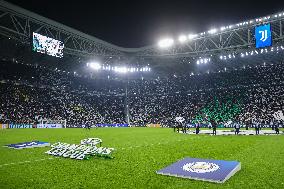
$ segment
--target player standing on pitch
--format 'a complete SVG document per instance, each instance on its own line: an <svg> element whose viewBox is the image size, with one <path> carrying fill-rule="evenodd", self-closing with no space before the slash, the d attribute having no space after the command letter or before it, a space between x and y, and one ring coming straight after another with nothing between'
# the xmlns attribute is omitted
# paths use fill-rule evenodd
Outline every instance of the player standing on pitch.
<svg viewBox="0 0 284 189"><path fill-rule="evenodd" d="M216 135L217 124L216 121L211 120L211 122L213 130L213 135Z"/></svg>
<svg viewBox="0 0 284 189"><path fill-rule="evenodd" d="M84 128L90 130L91 126L90 123L86 122L86 125L85 123Z"/></svg>
<svg viewBox="0 0 284 189"><path fill-rule="evenodd" d="M184 123L185 119L179 115L177 115L179 116L175 118L175 119L178 124L177 129L178 127L178 132L179 134L179 129L184 127L182 127L183 125L183 121Z"/></svg>
<svg viewBox="0 0 284 189"><path fill-rule="evenodd" d="M236 119L234 125L235 131L235 135L238 135L240 130L240 122L239 124L237 120Z"/></svg>

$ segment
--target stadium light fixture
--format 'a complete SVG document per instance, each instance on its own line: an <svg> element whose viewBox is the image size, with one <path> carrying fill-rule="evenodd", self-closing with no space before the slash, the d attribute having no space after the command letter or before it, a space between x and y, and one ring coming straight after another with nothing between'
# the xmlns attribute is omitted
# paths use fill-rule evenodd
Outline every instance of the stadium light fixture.
<svg viewBox="0 0 284 189"><path fill-rule="evenodd" d="M125 67L117 67L116 72L123 73L127 73L127 68Z"/></svg>
<svg viewBox="0 0 284 189"><path fill-rule="evenodd" d="M185 35L180 35L179 38L179 42L183 43L186 42L187 38Z"/></svg>
<svg viewBox="0 0 284 189"><path fill-rule="evenodd" d="M87 66L94 70L98 70L101 69L101 65L97 62L90 62L92 63L87 63Z"/></svg>
<svg viewBox="0 0 284 189"><path fill-rule="evenodd" d="M197 37L199 35L195 34L189 34L188 37L189 40L191 40Z"/></svg>
<svg viewBox="0 0 284 189"><path fill-rule="evenodd" d="M209 34L213 34L217 32L217 28L216 30L215 28L208 31Z"/></svg>
<svg viewBox="0 0 284 189"><path fill-rule="evenodd" d="M172 46L174 42L174 40L170 38L167 38L163 39L158 42L158 46L161 48L166 48Z"/></svg>
<svg viewBox="0 0 284 189"><path fill-rule="evenodd" d="M200 64L206 64L210 62L211 62L211 58L201 58L201 57L195 62L199 65Z"/></svg>

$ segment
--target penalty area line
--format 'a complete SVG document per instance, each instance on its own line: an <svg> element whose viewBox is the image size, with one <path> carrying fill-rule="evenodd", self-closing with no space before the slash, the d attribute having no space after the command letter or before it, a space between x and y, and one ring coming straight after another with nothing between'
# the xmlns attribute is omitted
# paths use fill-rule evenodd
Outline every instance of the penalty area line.
<svg viewBox="0 0 284 189"><path fill-rule="evenodd" d="M0 165L0 168L13 165L16 165L29 163L43 161L48 160L52 160L57 158L59 157L48 157L50 158L45 158L34 160L29 160L31 161L27 160L28 161L15 162L3 164Z"/></svg>

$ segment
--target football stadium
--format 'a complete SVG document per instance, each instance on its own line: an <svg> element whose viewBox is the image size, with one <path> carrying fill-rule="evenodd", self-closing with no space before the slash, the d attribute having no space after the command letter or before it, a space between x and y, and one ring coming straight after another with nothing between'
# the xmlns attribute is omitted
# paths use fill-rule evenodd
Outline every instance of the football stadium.
<svg viewBox="0 0 284 189"><path fill-rule="evenodd" d="M284 188L284 19L284 12L273 12L267 15L255 15L254 18L212 28L204 32L194 33L190 31L181 35L162 37L151 45L136 48L122 47L98 38L9 2L0 0L0 188L133 188L249 188Z"/></svg>

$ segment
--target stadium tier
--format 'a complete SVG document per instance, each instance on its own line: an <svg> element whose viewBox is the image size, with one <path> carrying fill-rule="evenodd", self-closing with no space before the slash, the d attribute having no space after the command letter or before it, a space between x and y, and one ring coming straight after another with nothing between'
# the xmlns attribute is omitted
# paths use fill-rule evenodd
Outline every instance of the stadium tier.
<svg viewBox="0 0 284 189"><path fill-rule="evenodd" d="M88 122L93 125L106 123L108 124L129 123L133 125L160 124L165 127L169 127L175 124L175 117L179 114L184 115L189 123L200 121L205 122L209 118L223 123L235 119L243 123L248 123L255 119L267 125L271 122L279 123L273 114L284 109L283 95L284 83L284 67L283 63L262 65L237 69L214 73L194 75L179 75L175 77L165 77L157 79L134 79L130 80L100 79L82 78L70 73L62 72L9 61L1 61L0 67L1 91L1 111L1 123L37 123L40 119L67 120L67 125L81 125ZM128 115L131 120L126 120Z"/></svg>

